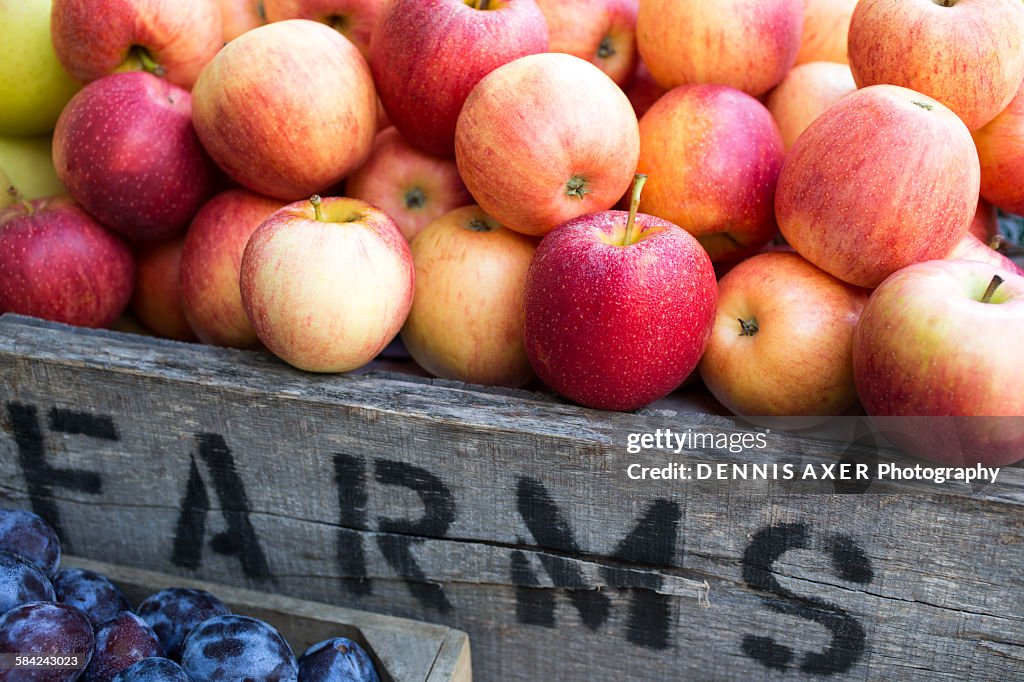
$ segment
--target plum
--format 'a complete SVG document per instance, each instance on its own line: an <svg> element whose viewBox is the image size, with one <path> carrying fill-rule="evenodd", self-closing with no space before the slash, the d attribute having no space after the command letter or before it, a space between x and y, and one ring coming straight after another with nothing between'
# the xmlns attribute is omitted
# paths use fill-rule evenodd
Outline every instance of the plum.
<svg viewBox="0 0 1024 682"><path fill-rule="evenodd" d="M309 647L299 660L299 682L380 682L379 676L367 652L356 642L344 637L337 637L320 642Z"/></svg>
<svg viewBox="0 0 1024 682"><path fill-rule="evenodd" d="M158 638L150 626L137 615L128 611L123 611L99 627L95 633L95 646L93 658L81 677L82 682L109 682L119 673L145 658L163 656L163 649Z"/></svg>
<svg viewBox="0 0 1024 682"><path fill-rule="evenodd" d="M0 549L21 556L51 578L57 571L61 556L60 542L54 530L39 516L26 510L8 509L0 509Z"/></svg>
<svg viewBox="0 0 1024 682"><path fill-rule="evenodd" d="M297 662L289 646L276 629L264 622L251 617L236 615L225 615L211 618L196 626L186 638L182 651L182 668L190 678L213 682L222 681L259 680L263 682L297 682L298 669Z"/></svg>
<svg viewBox="0 0 1024 682"><path fill-rule="evenodd" d="M136 608L136 613L151 626L162 644L167 657L173 660L180 660L182 643L193 627L213 616L226 615L231 610L219 599L207 591L183 588L169 588L150 595Z"/></svg>
<svg viewBox="0 0 1024 682"><path fill-rule="evenodd" d="M24 603L36 601L55 602L55 592L48 578L37 568L26 560L19 556L6 551L0 551L0 614Z"/></svg>
<svg viewBox="0 0 1024 682"><path fill-rule="evenodd" d="M65 656L76 655L80 657L80 666L76 668L25 668L0 671L0 678L7 682L70 682L79 678L82 667L88 664L93 653L94 641L93 628L87 616L74 606L49 602L29 602L7 611L0 619L0 652L30 656L43 656L52 655Z"/></svg>
<svg viewBox="0 0 1024 682"><path fill-rule="evenodd" d="M103 575L89 570L73 568L60 570L52 580L57 601L75 606L87 615L95 628L116 616L119 612L131 610L131 604L124 592Z"/></svg>
<svg viewBox="0 0 1024 682"><path fill-rule="evenodd" d="M113 682L191 682L189 678L178 664L166 658L150 657L141 660L119 673L113 678Z"/></svg>

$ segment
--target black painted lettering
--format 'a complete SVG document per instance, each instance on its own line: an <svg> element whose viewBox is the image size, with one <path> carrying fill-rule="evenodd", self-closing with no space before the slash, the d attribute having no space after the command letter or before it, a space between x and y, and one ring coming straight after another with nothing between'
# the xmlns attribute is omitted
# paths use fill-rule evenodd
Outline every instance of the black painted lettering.
<svg viewBox="0 0 1024 682"><path fill-rule="evenodd" d="M364 531L368 529L367 516L368 500L365 463L362 458L341 454L335 454L333 459L339 506L339 519L340 527L337 536L336 556L341 573L343 586L351 595L365 595L372 594L372 583L367 576L367 563L362 534L358 531Z"/></svg>
<svg viewBox="0 0 1024 682"><path fill-rule="evenodd" d="M36 407L13 402L7 404L7 411L12 427L18 450L19 464L26 482L32 510L48 522L54 529L66 551L72 547L54 498L54 488L60 488L90 494L99 494L102 490L102 479L98 472L76 469L53 467L47 460L44 437L41 428ZM116 442L119 438L111 417L53 408L49 413L49 426L52 431L74 435L81 435Z"/></svg>
<svg viewBox="0 0 1024 682"><path fill-rule="evenodd" d="M860 623L842 608L819 599L795 594L781 585L772 572L773 564L789 550L800 549L824 551L828 554L835 570L845 580L866 585L874 579L869 558L851 537L837 534L816 538L807 524L794 523L776 525L764 528L755 534L745 551L743 559L743 576L747 585L756 590L772 593L783 599L765 598L766 605L777 612L810 620L828 629L832 635L832 641L822 652L805 652L798 667L802 673L824 675L842 673L850 670L862 655L865 647L866 634ZM745 653L766 667L778 670L793 669L796 656L792 648L763 636L745 635L741 646Z"/></svg>

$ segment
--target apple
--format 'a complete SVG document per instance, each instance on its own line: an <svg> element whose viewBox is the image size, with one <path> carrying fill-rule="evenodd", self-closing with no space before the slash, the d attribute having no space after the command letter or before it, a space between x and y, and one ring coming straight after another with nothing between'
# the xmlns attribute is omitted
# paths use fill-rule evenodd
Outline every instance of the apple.
<svg viewBox="0 0 1024 682"><path fill-rule="evenodd" d="M637 22L637 41L640 54L657 81L666 88L689 84L711 83L730 86L756 97L767 92L781 81L793 65L799 50L804 8L802 0L644 0L640 6Z"/></svg>
<svg viewBox="0 0 1024 682"><path fill-rule="evenodd" d="M809 263L796 253L775 252L759 254L740 263L718 282L718 307L710 342L699 366L702 379L715 398L735 414L745 416L824 416L844 414L857 400L852 361L853 332L869 292L842 282Z"/></svg>
<svg viewBox="0 0 1024 682"><path fill-rule="evenodd" d="M893 272L915 262L943 258L967 232L976 209L980 178L978 157L967 128L957 116L938 101L902 87L878 84L850 93L812 123L794 144L783 165L776 195L776 214L783 237L804 257L830 274L857 286L873 288Z"/></svg>
<svg viewBox="0 0 1024 682"><path fill-rule="evenodd" d="M1012 260L980 240L973 234L968 232L946 256L947 260L965 260L982 262L1007 271L1011 273L1024 276L1024 271Z"/></svg>
<svg viewBox="0 0 1024 682"><path fill-rule="evenodd" d="M860 0L853 14L849 31L849 62L858 87L880 84L899 85L927 95L941 102L959 115L970 130L981 128L1006 108L1024 79L1024 2L1014 0Z"/></svg>
<svg viewBox="0 0 1024 682"><path fill-rule="evenodd" d="M987 245L988 243L999 234L998 215L996 208L990 203L980 196L975 216L968 231ZM982 171L982 181L984 184L984 171Z"/></svg>
<svg viewBox="0 0 1024 682"><path fill-rule="evenodd" d="M138 271L135 289L131 301L131 312L147 328L159 336L182 341L195 341L196 337L186 318L183 308L180 269L181 258L185 239L184 235L166 241L142 245L137 251Z"/></svg>
<svg viewBox="0 0 1024 682"><path fill-rule="evenodd" d="M984 199L1011 213L1024 214L1024 84L1022 84L1016 95L1005 109L986 125L973 133L981 165L981 194Z"/></svg>
<svg viewBox="0 0 1024 682"><path fill-rule="evenodd" d="M313 197L307 202L295 202L274 213L252 235L243 254L240 279L243 306L260 340L270 351L294 367L311 372L345 372L365 365L391 342L406 320L413 298L415 276L410 246L395 223L379 209L357 199Z"/></svg>
<svg viewBox="0 0 1024 682"><path fill-rule="evenodd" d="M563 222L583 214L608 209L623 195L635 172L640 148L637 119L628 99L619 87L593 64L566 54L548 53L523 57L498 68L483 78L465 102L456 127L456 161L463 180L479 206L503 225L524 234L540 236Z"/></svg>
<svg viewBox="0 0 1024 682"><path fill-rule="evenodd" d="M733 260L755 253L778 232L774 214L775 189L784 154L780 132L769 111L754 98L733 88L719 85L689 85L673 89L654 104L640 122L641 149L638 171L651 177L640 209L683 227L698 239L714 261Z"/></svg>
<svg viewBox="0 0 1024 682"><path fill-rule="evenodd" d="M849 66L832 62L818 61L801 64L793 68L782 82L769 94L766 105L779 127L787 152L799 136L810 124L845 95L853 92L856 88Z"/></svg>
<svg viewBox="0 0 1024 682"><path fill-rule="evenodd" d="M370 61L380 98L391 122L411 144L431 154L451 157L454 153L454 139L457 119L467 97L481 79L498 67L523 56L545 52L548 48L548 31L545 19L534 0L453 0L392 0L385 4L371 40Z"/></svg>
<svg viewBox="0 0 1024 682"><path fill-rule="evenodd" d="M258 346L258 340L242 305L239 282L242 254L251 235L272 213L284 205L282 201L264 197L242 189L232 189L217 195L203 206L192 221L185 238L180 264L180 286L183 312L191 328L202 343L240 348Z"/></svg>
<svg viewBox="0 0 1024 682"><path fill-rule="evenodd" d="M266 23L264 0L216 0L219 6L221 19L223 42L227 43L244 33Z"/></svg>
<svg viewBox="0 0 1024 682"><path fill-rule="evenodd" d="M127 244L98 223L70 199L59 197L28 201L23 198L0 211L0 313L12 312L79 326L106 327L115 321L128 304L135 278L135 260Z"/></svg>
<svg viewBox="0 0 1024 682"><path fill-rule="evenodd" d="M289 20L258 27L229 42L202 73L193 90L193 120L200 139L215 161L238 183L258 193L277 198L293 200L334 185L365 160L370 151L376 128L376 100L371 74L363 57L348 39L323 24L306 20Z"/></svg>
<svg viewBox="0 0 1024 682"><path fill-rule="evenodd" d="M624 91L631 103L638 118L642 117L659 98L669 91L657 83L654 79L646 65L642 60L638 59L634 74Z"/></svg>
<svg viewBox="0 0 1024 682"><path fill-rule="evenodd" d="M457 208L433 221L413 240L411 248L416 274L415 293L407 321L401 331L401 338L413 359L427 371L438 377L478 384L517 387L526 383L534 376L523 346L523 294L526 276L536 244L529 238L505 228L475 205Z"/></svg>
<svg viewBox="0 0 1024 682"><path fill-rule="evenodd" d="M6 175L9 181L28 199L42 198L68 194L67 190L58 178L53 162L52 147L52 136L46 135L35 137L0 137L0 168ZM1 193L5 187L0 189Z"/></svg>
<svg viewBox="0 0 1024 682"><path fill-rule="evenodd" d="M0 0L0 77L0 136L36 136L48 133L52 130L61 111L80 86L67 73L57 59L50 36L51 0Z"/></svg>
<svg viewBox="0 0 1024 682"><path fill-rule="evenodd" d="M377 134L371 154L367 162L351 173L346 182L346 196L363 200L380 208L396 222L405 237L410 241L432 221L456 208L473 202L459 174L457 166L453 160L428 154L410 145L393 126Z"/></svg>
<svg viewBox="0 0 1024 682"><path fill-rule="evenodd" d="M71 100L58 121L53 143L53 160L58 176L73 197L91 214L108 227L136 241L151 241L164 239L183 232L198 209L212 194L217 180L216 171L200 144L191 122L191 97L187 91L145 72L131 72L111 75L89 84Z"/></svg>
<svg viewBox="0 0 1024 682"><path fill-rule="evenodd" d="M677 226L656 217L637 213L644 176L637 176L629 212L605 211L584 215L560 225L543 239L530 263L525 286L523 314L525 351L539 378L557 393L585 406L609 410L634 410L661 398L679 386L696 367L710 337L715 314L717 291L711 260L695 238Z"/></svg>
<svg viewBox="0 0 1024 682"><path fill-rule="evenodd" d="M549 51L569 54L594 63L619 85L625 84L633 74L637 60L636 35L636 20L640 0L536 0L546 20L549 32Z"/></svg>
<svg viewBox="0 0 1024 682"><path fill-rule="evenodd" d="M386 0L263 0L267 21L275 22L291 19L305 19L317 21L329 25L350 40L368 60L370 39Z"/></svg>
<svg viewBox="0 0 1024 682"><path fill-rule="evenodd" d="M53 0L51 16L53 44L57 57L71 76L85 84L118 71L145 71L164 78L181 88L190 89L203 68L221 48L223 41L220 7L211 0L105 0Z"/></svg>
<svg viewBox="0 0 1024 682"><path fill-rule="evenodd" d="M1007 341L1024 338L1024 277L1001 271L987 264L969 261L943 260L912 264L886 279L872 295L861 316L854 337L853 363L858 392L867 413L873 417L898 417L903 419L879 419L876 423L898 445L920 457L952 465L1003 466L1024 459L1024 382L1024 364L1019 362L1018 346Z"/></svg>
<svg viewBox="0 0 1024 682"><path fill-rule="evenodd" d="M826 61L847 64L847 40L851 18L858 0L804 0L804 21L800 47L796 61L796 65L818 61Z"/></svg>
<svg viewBox="0 0 1024 682"><path fill-rule="evenodd" d="M12 184L2 168L0 168L0 209L5 208L15 202L18 195L18 190Z"/></svg>

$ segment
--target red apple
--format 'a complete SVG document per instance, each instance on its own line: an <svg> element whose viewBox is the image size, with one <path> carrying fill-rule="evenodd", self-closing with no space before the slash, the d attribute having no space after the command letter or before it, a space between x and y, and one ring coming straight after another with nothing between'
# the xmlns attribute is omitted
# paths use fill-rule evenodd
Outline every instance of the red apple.
<svg viewBox="0 0 1024 682"><path fill-rule="evenodd" d="M472 198L466 189L454 160L433 156L410 145L395 128L391 127L378 133L370 156L366 163L351 173L346 182L346 195L363 200L380 208L395 221L410 242L427 224L454 209L472 203Z"/></svg>
<svg viewBox="0 0 1024 682"><path fill-rule="evenodd" d="M638 118L642 117L653 104L668 91L656 82L643 60L638 59L634 74L624 91L631 103Z"/></svg>
<svg viewBox="0 0 1024 682"><path fill-rule="evenodd" d="M170 240L141 246L137 251L138 271L135 290L131 300L131 311L140 322L157 335L167 338L183 341L195 341L196 337L184 314L180 281L180 264L185 237L181 236Z"/></svg>
<svg viewBox="0 0 1024 682"><path fill-rule="evenodd" d="M1024 79L1024 4L1019 0L860 0L853 14L849 31L849 62L858 87L879 84L892 84L909 88L938 100L958 114L970 130L976 130L995 118L1009 103Z"/></svg>
<svg viewBox="0 0 1024 682"><path fill-rule="evenodd" d="M350 40L368 60L371 35L386 0L264 0L265 15L268 21L274 22L292 19L304 19L316 21L329 25Z"/></svg>
<svg viewBox="0 0 1024 682"><path fill-rule="evenodd" d="M332 186L364 161L371 148L376 127L376 101L372 78L363 56L347 39L325 25L307 20L291 20L259 26L228 43L201 75L194 88L193 117L198 136L215 161L236 181L255 192L282 199L295 199Z"/></svg>
<svg viewBox="0 0 1024 682"><path fill-rule="evenodd" d="M752 97L732 88L718 85L693 85L676 88L658 100L640 122L641 151L638 169L651 177L640 209L683 227L699 240L714 261L733 260L755 253L778 232L774 214L775 189L784 154L782 139L777 126L766 108Z"/></svg>
<svg viewBox="0 0 1024 682"><path fill-rule="evenodd" d="M185 89L190 89L201 71L223 45L221 17L218 5L210 0L123 0L53 0L51 11L51 33L56 55L70 75L85 84L118 71L147 71L160 76Z"/></svg>
<svg viewBox="0 0 1024 682"><path fill-rule="evenodd" d="M946 257L947 260L965 260L982 262L1011 273L1024 276L1024 271L1012 260L981 241L973 233L967 233Z"/></svg>
<svg viewBox="0 0 1024 682"><path fill-rule="evenodd" d="M639 131L634 111L620 88L595 66L571 55L549 53L524 57L498 68L485 77L467 98L456 127L456 159L462 179L479 205L503 225L528 235L543 235L567 219L612 207L629 186L639 155Z"/></svg>
<svg viewBox="0 0 1024 682"><path fill-rule="evenodd" d="M999 232L997 208L983 198L979 198L977 209L973 220L969 229L970 234L972 234L987 245ZM984 171L982 171L982 183L984 183Z"/></svg>
<svg viewBox="0 0 1024 682"><path fill-rule="evenodd" d="M973 133L981 165L981 195L991 203L1011 213L1024 214L1024 83L1006 108L989 123Z"/></svg>
<svg viewBox="0 0 1024 682"><path fill-rule="evenodd" d="M549 51L569 54L594 63L618 84L624 85L633 74L637 60L636 37L636 20L640 0L536 0L545 17L549 32Z"/></svg>
<svg viewBox="0 0 1024 682"><path fill-rule="evenodd" d="M0 313L17 313L79 326L106 327L113 323L127 306L135 280L135 261L129 248L122 239L109 232L72 201L64 197L17 202L0 210Z"/></svg>
<svg viewBox="0 0 1024 682"><path fill-rule="evenodd" d="M277 211L254 232L243 254L240 281L243 306L259 338L271 352L297 368L314 372L344 372L361 367L374 358L397 334L409 313L414 289L414 268L409 245L394 222L378 209L362 201L348 198L314 198L309 202L295 202Z"/></svg>
<svg viewBox="0 0 1024 682"><path fill-rule="evenodd" d="M711 261L698 242L684 230L657 217L636 213L643 179L639 176L630 212L608 211L584 215L557 227L542 240L529 267L524 294L524 343L529 360L540 379L558 393L585 406L613 410L633 410L661 398L679 386L695 368L707 344L715 314L717 289Z"/></svg>
<svg viewBox="0 0 1024 682"><path fill-rule="evenodd" d="M482 78L498 67L522 56L544 52L548 49L548 31L544 17L534 0L500 0L489 6L487 0L468 2L461 0L392 0L386 4L372 37L370 61L381 100L393 125L415 146L431 154L453 156L456 120L470 92Z"/></svg>
<svg viewBox="0 0 1024 682"><path fill-rule="evenodd" d="M689 84L711 83L731 86L756 97L765 93L781 81L794 63L799 49L804 8L802 0L645 0L641 3L637 23L638 51L657 81L666 88Z"/></svg>
<svg viewBox="0 0 1024 682"><path fill-rule="evenodd" d="M250 30L266 23L263 0L217 0L221 16L223 42L229 42L240 35Z"/></svg>
<svg viewBox="0 0 1024 682"><path fill-rule="evenodd" d="M818 61L826 61L847 64L847 40L851 18L858 0L804 0L804 21L800 49L797 56L796 65Z"/></svg>
<svg viewBox="0 0 1024 682"><path fill-rule="evenodd" d="M710 342L700 364L701 376L709 390L727 408L737 415L781 416L843 415L857 400L852 361L853 332L869 292L847 284L818 269L796 253L776 252L757 255L740 263L719 281L718 309Z"/></svg>
<svg viewBox="0 0 1024 682"><path fill-rule="evenodd" d="M776 212L782 235L801 255L830 274L857 286L873 288L892 273L914 262L943 258L966 233L976 210L980 175L975 147L963 122L938 101L898 86L881 85L868 87L847 95L808 127L787 156L777 185Z"/></svg>
<svg viewBox="0 0 1024 682"><path fill-rule="evenodd" d="M147 73L134 72L112 75L89 84L72 99L59 118L53 141L53 159L57 174L72 196L105 225L134 240L145 241L164 239L184 231L194 214L215 190L216 171L199 142L191 121L191 97L185 90Z"/></svg>
<svg viewBox="0 0 1024 682"><path fill-rule="evenodd" d="M947 464L1001 466L1024 459L1024 364L1019 362L1019 348L1008 340L1024 338L1024 277L1002 272L987 264L967 261L941 260L915 264L896 272L877 288L864 310L854 336L854 367L858 393L869 416L904 418L879 421L879 425L897 444L918 456ZM907 419L914 416L933 419Z"/></svg>
<svg viewBox="0 0 1024 682"><path fill-rule="evenodd" d="M281 201L267 198L240 188L219 194L202 207L192 222L185 239L180 266L180 281L183 310L189 325L203 343L241 348L258 346L258 340L242 305L239 283L242 254L251 235L272 213L284 205Z"/></svg>
<svg viewBox="0 0 1024 682"><path fill-rule="evenodd" d="M433 221L413 240L411 248L416 272L415 294L409 316L401 332L401 337L410 355L422 367L435 376L472 383L516 387L525 384L534 376L523 347L523 294L526 275L536 244L526 237L503 227L477 206L463 206Z"/></svg>
<svg viewBox="0 0 1024 682"><path fill-rule="evenodd" d="M831 62L819 61L802 64L793 68L782 82L769 94L766 105L779 127L787 152L799 136L811 123L843 97L857 89L848 65Z"/></svg>

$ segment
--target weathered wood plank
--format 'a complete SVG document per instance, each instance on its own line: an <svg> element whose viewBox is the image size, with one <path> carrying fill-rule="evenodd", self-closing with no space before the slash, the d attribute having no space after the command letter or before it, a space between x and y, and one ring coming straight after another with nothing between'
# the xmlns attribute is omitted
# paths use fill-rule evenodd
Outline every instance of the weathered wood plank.
<svg viewBox="0 0 1024 682"><path fill-rule="evenodd" d="M526 392L482 391L456 384L390 376L319 377L298 373L265 356L7 319L0 322L0 503L31 507L57 521L74 552L133 565L443 623L471 633L474 675L481 680L753 679L827 675L840 679L1003 679L1019 670L1024 643L1024 471L1004 467L996 484L923 487L870 482L866 494L831 494L859 489L834 483L630 481L627 464L834 464L845 449L827 433L774 436L768 450L626 454L626 435L662 428L750 432L727 418L685 413L611 414L581 409Z"/></svg>

